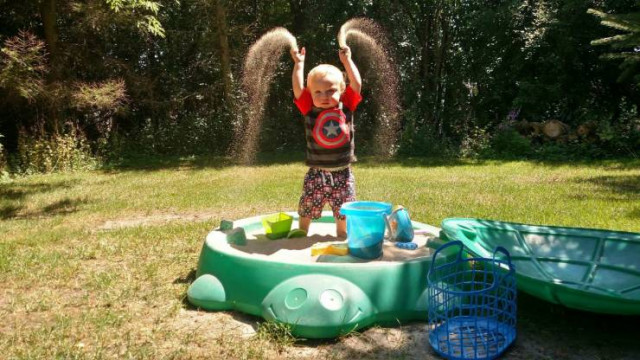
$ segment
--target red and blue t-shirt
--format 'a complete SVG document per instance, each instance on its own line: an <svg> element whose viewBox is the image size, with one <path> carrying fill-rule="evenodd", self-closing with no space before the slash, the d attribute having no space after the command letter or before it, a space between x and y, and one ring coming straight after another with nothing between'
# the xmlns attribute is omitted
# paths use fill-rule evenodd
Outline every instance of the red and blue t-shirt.
<svg viewBox="0 0 640 360"><path fill-rule="evenodd" d="M306 141L306 151L307 157L306 162L307 166L329 169L337 169L346 166L355 161L354 148L354 137L353 114L362 99L361 95L356 92L348 85L340 99L340 104L337 108L324 109L314 107L310 91L306 87L299 98L293 100L304 117Z"/></svg>

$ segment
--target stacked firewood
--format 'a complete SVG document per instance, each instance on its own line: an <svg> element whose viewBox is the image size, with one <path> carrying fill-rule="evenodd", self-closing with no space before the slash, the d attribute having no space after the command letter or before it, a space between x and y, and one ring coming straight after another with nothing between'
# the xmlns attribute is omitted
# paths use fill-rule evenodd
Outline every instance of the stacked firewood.
<svg viewBox="0 0 640 360"><path fill-rule="evenodd" d="M544 122L530 122L526 120L517 121L514 125L515 130L522 135L528 137L535 138L547 141L553 141L562 143L572 141L577 141L594 142L598 140L597 132L597 124L593 122L588 122L581 124L574 130L567 124L555 119L552 119Z"/></svg>

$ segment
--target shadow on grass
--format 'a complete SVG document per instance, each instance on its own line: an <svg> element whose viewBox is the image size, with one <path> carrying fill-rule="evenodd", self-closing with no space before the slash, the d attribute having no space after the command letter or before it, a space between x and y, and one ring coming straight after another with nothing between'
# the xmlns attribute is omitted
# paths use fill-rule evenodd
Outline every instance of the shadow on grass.
<svg viewBox="0 0 640 360"><path fill-rule="evenodd" d="M66 198L47 205L38 211L25 214L20 214L24 207L21 202L31 195L45 193L62 189L70 189L79 181L61 181L53 183L44 183L24 184L14 183L4 184L0 189L0 219L27 218L50 216L69 213L77 211L78 205L86 203L86 201L81 199L74 199Z"/></svg>
<svg viewBox="0 0 640 360"><path fill-rule="evenodd" d="M60 200L46 206L38 213L41 215L50 215L66 214L78 211L78 206L87 203L87 201L83 199L76 198L76 199L65 198L65 199Z"/></svg>
<svg viewBox="0 0 640 360"><path fill-rule="evenodd" d="M389 166L416 167L446 167L469 166L481 166L486 164L487 160L468 160L452 158L400 157L396 157L388 159L383 159L373 156L359 156L357 164L358 167L369 168L383 168ZM490 161L493 163L496 161Z"/></svg>
<svg viewBox="0 0 640 360"><path fill-rule="evenodd" d="M196 278L196 269L192 268L185 276L176 278L172 283L175 284L191 284Z"/></svg>
<svg viewBox="0 0 640 360"><path fill-rule="evenodd" d="M39 193L44 193L60 189L68 189L75 185L79 181L70 181L66 180L53 183L36 183L32 184L14 183L3 184L0 188L0 201L5 200L23 200L26 196Z"/></svg>
<svg viewBox="0 0 640 360"><path fill-rule="evenodd" d="M29 219L54 216L59 215L67 215L78 211L81 205L87 204L86 200L78 198L74 199L68 198L63 199L49 204L38 210L22 214L20 213L23 207L19 207L14 205L10 205L0 208L0 219L4 220L15 219Z"/></svg>
<svg viewBox="0 0 640 360"><path fill-rule="evenodd" d="M242 165L234 158L221 154L182 156L167 155L163 156L155 155L133 154L126 155L122 160L104 167L103 171L107 172L116 171L153 171L177 169L222 169L237 166L248 166L257 167L277 165L298 164L303 165L305 161L304 150L284 152L265 152L258 154L254 162L249 165ZM498 165L516 162L528 162L542 166L551 167L568 166L573 167L602 168L614 170L635 169L640 168L640 160L636 159L602 160L541 160L504 158L476 159L472 160L449 157L416 157L398 156L388 159L369 154L358 154L358 161L355 166L366 168L377 168L391 166L416 167L445 167Z"/></svg>
<svg viewBox="0 0 640 360"><path fill-rule="evenodd" d="M583 178L579 178L572 180L576 183L589 183L604 190L587 194L578 194L571 196L577 200L593 199L599 199L612 202L637 202L640 198L640 176L626 175L613 176L608 175L604 176ZM625 216L629 218L640 218L640 209L637 208L628 212Z"/></svg>
<svg viewBox="0 0 640 360"><path fill-rule="evenodd" d="M3 220L12 218L16 217L18 213L21 209L22 207L17 206L13 205L4 205L4 206L0 208L0 219L4 219Z"/></svg>
<svg viewBox="0 0 640 360"><path fill-rule="evenodd" d="M626 214L626 217L632 219L640 219L640 208L635 208L635 209L631 211Z"/></svg>
<svg viewBox="0 0 640 360"><path fill-rule="evenodd" d="M154 155L129 155L118 162L104 167L103 171L107 172L116 171L154 171L178 169L188 169L192 170L205 169L222 169L237 166L251 166L255 167L277 165L284 165L294 163L304 163L304 153L263 153L258 155L255 161L249 165L243 165L235 159L228 156L218 155L171 156L173 155L162 156Z"/></svg>
<svg viewBox="0 0 640 360"><path fill-rule="evenodd" d="M624 194L633 197L640 197L640 176L626 175L619 176L603 176L579 179L575 182L588 182L600 187L606 188L616 193Z"/></svg>
<svg viewBox="0 0 640 360"><path fill-rule="evenodd" d="M154 171L187 169L191 170L206 169L223 169L236 166L265 167L276 165L305 164L305 156L303 151L287 152L280 152L260 153L254 162L249 165L244 165L229 156L211 155L183 156L167 156L131 155L118 162L102 168L104 172L121 171ZM482 160L468 160L449 158L397 157L385 159L371 155L362 155L354 165L365 168L383 168L389 166L420 167L445 167L468 166L484 166L490 161ZM509 162L510 161L490 160L491 163Z"/></svg>
<svg viewBox="0 0 640 360"><path fill-rule="evenodd" d="M195 268L191 268L188 273L175 279L171 284L186 284L190 285L192 283L196 280L196 274L197 272ZM182 295L182 305L185 310L198 311L202 310L201 308L197 307L190 303L188 299L187 292Z"/></svg>

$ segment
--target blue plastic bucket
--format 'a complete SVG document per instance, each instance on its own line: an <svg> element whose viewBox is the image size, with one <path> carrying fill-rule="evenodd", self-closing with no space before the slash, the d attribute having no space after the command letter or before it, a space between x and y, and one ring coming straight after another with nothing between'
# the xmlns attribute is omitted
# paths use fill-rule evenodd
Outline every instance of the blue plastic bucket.
<svg viewBox="0 0 640 360"><path fill-rule="evenodd" d="M351 255L361 258L368 259L374 259L381 256L385 230L385 216L391 214L392 205L388 203L367 201L345 202L340 209L340 213L346 216L347 226L347 241L349 249Z"/></svg>

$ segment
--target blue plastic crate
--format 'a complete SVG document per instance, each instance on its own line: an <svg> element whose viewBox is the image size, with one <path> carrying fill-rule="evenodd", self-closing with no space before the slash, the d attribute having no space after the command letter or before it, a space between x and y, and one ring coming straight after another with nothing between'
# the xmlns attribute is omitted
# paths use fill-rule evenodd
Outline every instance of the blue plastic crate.
<svg viewBox="0 0 640 360"><path fill-rule="evenodd" d="M463 244L459 241L452 241L440 247L434 254L428 276L428 303L429 342L436 352L448 359L495 359L515 340L516 334L517 293L515 271L508 252L502 246L496 249L491 259L483 258L463 258ZM456 260L436 266L436 258L442 250L457 245L460 249ZM504 258L497 258L498 252L503 253Z"/></svg>

